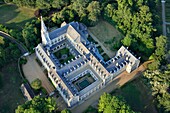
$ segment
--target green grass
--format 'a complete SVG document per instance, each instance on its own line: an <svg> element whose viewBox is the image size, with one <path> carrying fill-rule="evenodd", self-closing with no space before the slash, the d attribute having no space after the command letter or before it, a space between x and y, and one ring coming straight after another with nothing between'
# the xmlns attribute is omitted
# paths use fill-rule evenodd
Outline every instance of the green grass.
<svg viewBox="0 0 170 113"><path fill-rule="evenodd" d="M4 44L3 36L2 38L0 35L0 44Z"/></svg>
<svg viewBox="0 0 170 113"><path fill-rule="evenodd" d="M20 7L20 8L15 5L7 4L3 4L1 5L0 6L0 16L1 14L0 20L0 24L4 24L6 26L10 28L16 28L20 29L24 27L23 26L25 25L25 23L32 20L34 16L34 13L35 9L28 8L22 7Z"/></svg>
<svg viewBox="0 0 170 113"><path fill-rule="evenodd" d="M140 78L136 79L136 80L129 83L125 85L119 89L114 91L113 93L112 91L112 95L122 96L124 98L128 105L130 105L133 110L138 112L149 113L155 113L156 111L154 104L152 103L153 99L153 98L150 92L150 89L147 88L141 80L143 78Z"/></svg>
<svg viewBox="0 0 170 113"><path fill-rule="evenodd" d="M60 63L63 64L66 62L67 62L74 58L74 56L70 53L68 48L65 48L61 49L53 54L58 58ZM63 55L66 54L67 56L67 58L66 59L62 59L62 55Z"/></svg>
<svg viewBox="0 0 170 113"><path fill-rule="evenodd" d="M17 61L13 61L15 62L11 62L11 64L5 65L0 71L0 85L1 83L0 92L0 113L14 113L14 111L19 104L23 104L25 101L23 96L20 90L20 86L22 82L22 80L20 76L19 77L19 73L17 67Z"/></svg>
<svg viewBox="0 0 170 113"><path fill-rule="evenodd" d="M113 52L115 52L114 48L113 47L114 43L115 44L123 38L123 35L115 28L110 24L108 22L101 20L100 20L96 26L92 27L89 28L89 32L90 30L92 34L94 34L95 37L109 50Z"/></svg>

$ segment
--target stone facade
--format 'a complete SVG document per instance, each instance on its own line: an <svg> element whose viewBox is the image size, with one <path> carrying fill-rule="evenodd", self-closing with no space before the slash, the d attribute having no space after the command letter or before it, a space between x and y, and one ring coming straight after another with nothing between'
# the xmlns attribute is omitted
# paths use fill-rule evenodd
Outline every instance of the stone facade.
<svg viewBox="0 0 170 113"><path fill-rule="evenodd" d="M138 59L128 51L128 49L123 46L120 48L114 58L111 58L109 61L105 62L99 53L97 49L93 43L88 41L88 36L87 27L80 23L76 22L72 22L68 24L64 23L60 26L62 27L57 29L50 32L48 32L46 27L41 17L41 31L42 43L38 44L35 50L37 56L42 63L44 67L48 70L48 76L65 101L69 108L83 101L93 94L98 90L104 87L105 85L110 83L113 79L113 78L117 76L122 72L126 70L129 73L135 69L139 66L140 60ZM70 53L75 57L63 63L60 62L60 59L55 56L55 53L64 48L68 48ZM85 79L83 77L88 80L88 76L84 77L89 73L94 81L94 82L89 85L82 90L78 91L77 87L80 87L80 83ZM76 86L74 82L78 80L81 82L77 82ZM90 81L90 76L89 79Z"/></svg>

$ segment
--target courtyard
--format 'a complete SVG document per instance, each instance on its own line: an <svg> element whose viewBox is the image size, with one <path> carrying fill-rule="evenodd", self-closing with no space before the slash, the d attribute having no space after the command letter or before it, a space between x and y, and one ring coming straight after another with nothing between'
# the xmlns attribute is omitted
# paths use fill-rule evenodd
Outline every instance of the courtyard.
<svg viewBox="0 0 170 113"><path fill-rule="evenodd" d="M66 48L63 48L54 53L54 55L55 55L58 60L59 58L59 62L62 64L64 64L64 63L69 61L74 58L73 54L71 54L69 49L65 47Z"/></svg>
<svg viewBox="0 0 170 113"><path fill-rule="evenodd" d="M93 77L92 77L90 73L85 74L83 77L79 77L76 81L73 81L74 86L76 87L78 91L79 91L87 87L95 81Z"/></svg>

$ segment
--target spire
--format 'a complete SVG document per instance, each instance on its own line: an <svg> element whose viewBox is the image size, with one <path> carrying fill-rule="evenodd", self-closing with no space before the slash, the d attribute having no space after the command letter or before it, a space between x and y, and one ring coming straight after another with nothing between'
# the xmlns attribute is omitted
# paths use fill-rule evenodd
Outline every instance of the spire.
<svg viewBox="0 0 170 113"><path fill-rule="evenodd" d="M45 45L50 44L50 40L49 35L47 29L47 28L44 23L42 16L41 17L41 33L42 43Z"/></svg>
<svg viewBox="0 0 170 113"><path fill-rule="evenodd" d="M44 33L47 32L47 29L44 23L42 16L41 17L41 29Z"/></svg>

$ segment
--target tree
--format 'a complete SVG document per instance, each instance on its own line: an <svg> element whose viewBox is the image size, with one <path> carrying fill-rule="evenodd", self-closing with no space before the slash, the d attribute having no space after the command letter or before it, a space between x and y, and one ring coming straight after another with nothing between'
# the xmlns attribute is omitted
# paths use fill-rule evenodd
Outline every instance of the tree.
<svg viewBox="0 0 170 113"><path fill-rule="evenodd" d="M151 38L152 33L156 31L153 26L152 23L152 13L151 13L149 8L145 2L146 1L141 0L141 1L137 3L132 0L117 0L117 4L108 4L104 9L104 15L105 19L109 20L109 22L116 24L117 28L121 30L126 37L122 40L122 43L127 46L129 46L135 50L145 54L149 56L151 55L154 49L154 41L152 37ZM133 45L138 45L134 49Z"/></svg>
<svg viewBox="0 0 170 113"><path fill-rule="evenodd" d="M133 113L135 112L130 109L130 108L123 99L120 98L115 96L111 96L110 94L104 93L100 98L98 106L98 110L99 112L108 113L124 113L124 112L129 113Z"/></svg>
<svg viewBox="0 0 170 113"><path fill-rule="evenodd" d="M22 31L22 35L24 39L25 43L25 45L30 49L28 50L32 50L37 44L36 41L37 43L37 38L36 34L37 28L33 25L35 24L27 23L26 24L23 30Z"/></svg>
<svg viewBox="0 0 170 113"><path fill-rule="evenodd" d="M36 79L31 83L31 87L36 90L40 89L41 87L41 80L37 78L38 79Z"/></svg>
<svg viewBox="0 0 170 113"><path fill-rule="evenodd" d="M151 71L153 70L147 70L144 74L144 76L148 79L149 83L149 86L147 87L151 87L152 91L152 95L156 98L155 99L158 103L158 107L162 109L164 109L164 111L169 112L170 110L170 95L169 91L170 81L169 83L170 79L170 67L169 69L167 65L167 67L164 71L158 70Z"/></svg>
<svg viewBox="0 0 170 113"><path fill-rule="evenodd" d="M24 102L26 103L22 105L19 105L15 111L15 113L52 113L57 110L56 106L56 102L55 102L54 98L49 97L47 98L42 97L38 96L34 97L31 101Z"/></svg>
<svg viewBox="0 0 170 113"><path fill-rule="evenodd" d="M97 22L98 21L98 17L100 14L101 10L100 5L98 1L93 1L91 2L90 2L87 8L88 13L89 11L88 18L89 20L93 22Z"/></svg>
<svg viewBox="0 0 170 113"><path fill-rule="evenodd" d="M123 45L128 46L128 48L131 44L131 37L130 36L126 36L122 41Z"/></svg>
<svg viewBox="0 0 170 113"><path fill-rule="evenodd" d="M156 60L160 60L164 59L166 53L166 49L167 37L163 36L158 36L160 37L156 37L156 51L155 49Z"/></svg>
<svg viewBox="0 0 170 113"><path fill-rule="evenodd" d="M40 9L50 9L51 5L50 7L50 4L48 0L36 0L36 6Z"/></svg>
<svg viewBox="0 0 170 113"><path fill-rule="evenodd" d="M60 112L62 113L71 113L71 111L67 109L65 109Z"/></svg>
<svg viewBox="0 0 170 113"><path fill-rule="evenodd" d="M67 6L69 4L69 0L53 0L51 4L53 8L61 9L63 6Z"/></svg>

